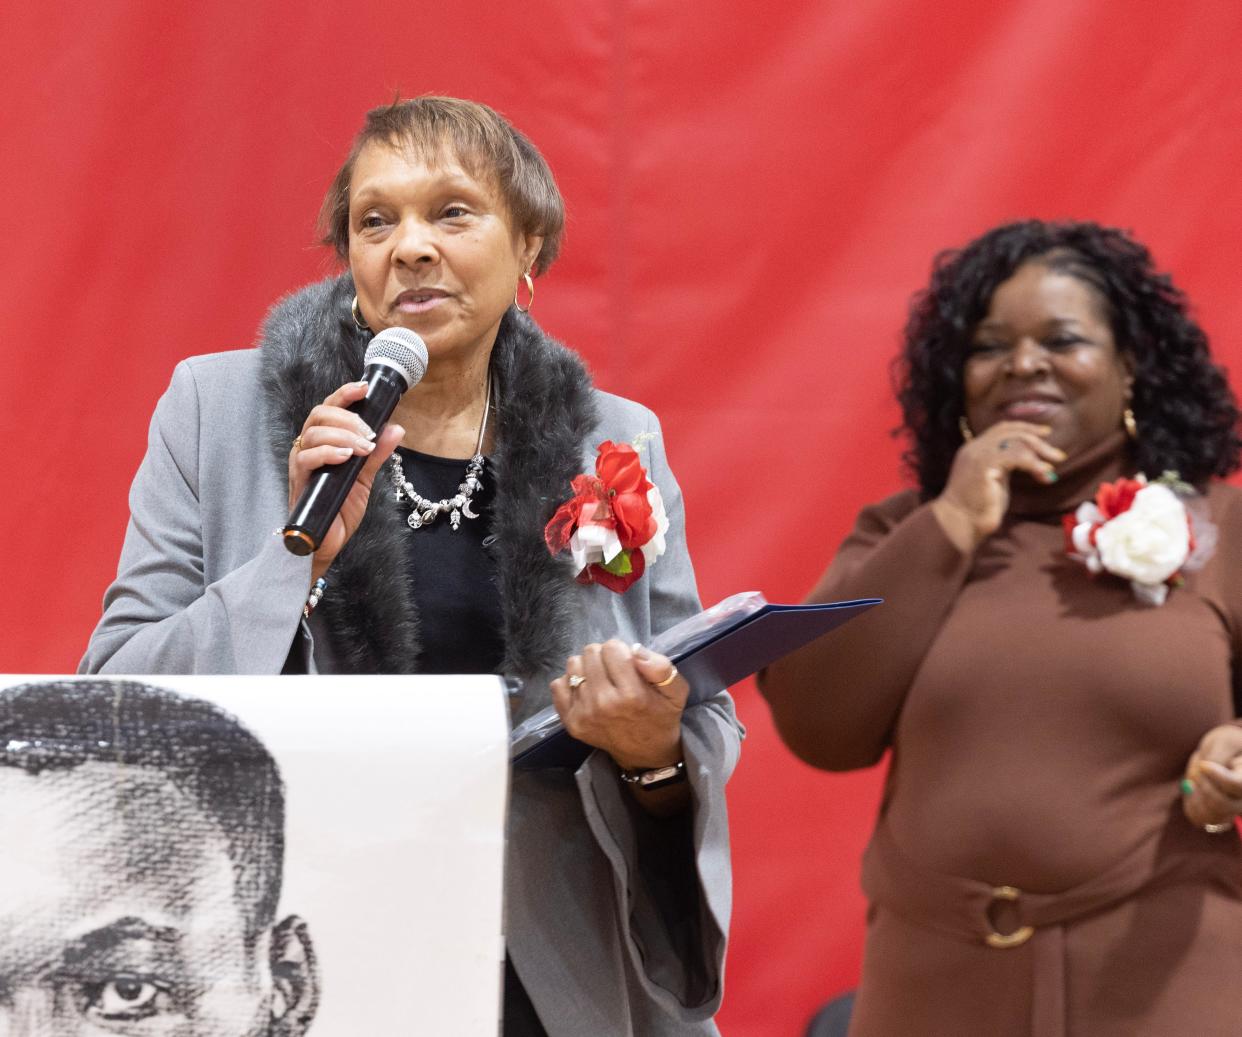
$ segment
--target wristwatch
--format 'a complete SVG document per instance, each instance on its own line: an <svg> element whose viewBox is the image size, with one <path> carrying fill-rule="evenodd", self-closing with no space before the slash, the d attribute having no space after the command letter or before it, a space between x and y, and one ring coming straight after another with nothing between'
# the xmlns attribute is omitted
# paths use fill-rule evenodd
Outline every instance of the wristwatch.
<svg viewBox="0 0 1242 1037"><path fill-rule="evenodd" d="M687 780L684 759L675 764L657 768L641 770L620 770L620 779L627 784L634 785L641 789L652 790Z"/></svg>

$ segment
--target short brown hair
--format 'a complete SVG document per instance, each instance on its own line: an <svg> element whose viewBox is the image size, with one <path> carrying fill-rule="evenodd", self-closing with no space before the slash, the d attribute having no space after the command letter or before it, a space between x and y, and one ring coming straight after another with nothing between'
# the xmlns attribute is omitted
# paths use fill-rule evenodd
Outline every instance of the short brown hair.
<svg viewBox="0 0 1242 1037"><path fill-rule="evenodd" d="M565 217L563 200L547 162L529 139L492 108L477 102L442 96L423 96L378 107L369 111L346 159L329 188L320 213L321 242L333 248L339 257L347 260L349 244L349 188L356 159L365 146L375 141L406 146L421 153L451 153L473 177L493 181L504 199L514 226L524 234L543 236L543 244L532 269L536 277L547 270L558 255Z"/></svg>

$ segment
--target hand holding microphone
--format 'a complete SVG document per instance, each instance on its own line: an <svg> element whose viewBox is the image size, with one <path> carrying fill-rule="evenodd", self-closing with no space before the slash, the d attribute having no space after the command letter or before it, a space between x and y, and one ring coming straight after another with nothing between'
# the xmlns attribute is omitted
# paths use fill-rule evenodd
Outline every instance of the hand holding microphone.
<svg viewBox="0 0 1242 1037"><path fill-rule="evenodd" d="M291 514L282 534L285 545L294 554L314 554L313 578L321 576L358 526L364 514L374 477L404 436L404 429L386 424L402 395L423 377L427 363L427 349L419 336L405 328L390 328L380 332L369 344L364 361L363 381L343 385L310 412L289 456Z"/></svg>

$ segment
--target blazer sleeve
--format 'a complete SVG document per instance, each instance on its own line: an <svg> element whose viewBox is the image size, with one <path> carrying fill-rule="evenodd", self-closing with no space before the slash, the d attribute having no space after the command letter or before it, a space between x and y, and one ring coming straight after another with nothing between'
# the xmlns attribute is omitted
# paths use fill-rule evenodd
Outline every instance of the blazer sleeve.
<svg viewBox="0 0 1242 1037"><path fill-rule="evenodd" d="M847 770L876 764L888 747L899 712L916 673L969 574L972 559L950 542L928 504L919 505L913 492L903 493L865 509L807 601L819 602L881 596L885 603L770 666L761 676L760 687L769 704L782 739L803 761L828 770Z"/></svg>
<svg viewBox="0 0 1242 1037"><path fill-rule="evenodd" d="M199 496L204 430L201 426L202 403L192 366L184 361L175 370L169 388L158 403L150 426L148 448L129 493L130 516L115 580L105 593L103 614L78 668L81 673L239 673L276 674L282 671L296 637L306 639L301 613L310 582L310 559L291 556L275 536L265 535L253 556L218 579L207 582L205 556L204 513ZM239 472L230 485L238 494L246 493L247 472Z"/></svg>
<svg viewBox="0 0 1242 1037"><path fill-rule="evenodd" d="M631 970L651 999L676 1018L689 1022L709 1019L718 1009L722 995L724 958L732 895L725 784L737 763L743 731L728 693L723 688L685 711L682 722L684 758L692 795L692 808L678 818L659 820L644 815L620 782L616 765L606 753L594 751L576 775L590 829L613 869L616 911ZM665 552L645 574L652 630L660 631L701 610L692 565L686 543L683 499L664 454L658 420L649 412L649 476L659 489L669 518Z"/></svg>

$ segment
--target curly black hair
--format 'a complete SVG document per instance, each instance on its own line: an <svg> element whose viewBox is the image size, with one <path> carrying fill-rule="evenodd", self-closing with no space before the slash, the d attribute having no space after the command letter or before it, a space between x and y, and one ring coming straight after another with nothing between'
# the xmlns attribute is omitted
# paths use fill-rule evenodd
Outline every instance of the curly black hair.
<svg viewBox="0 0 1242 1037"><path fill-rule="evenodd" d="M923 500L936 496L946 484L952 460L963 440L958 421L964 410L962 370L974 329L987 313L994 290L1027 261L1038 259L1051 269L1077 277L1095 289L1105 302L1116 345L1133 362L1134 380L1131 404L1140 432L1132 450L1139 470L1154 476L1170 469L1202 488L1212 476L1224 477L1239 467L1239 411L1223 370L1211 360L1206 335L1189 315L1187 301L1168 275L1155 270L1148 250L1123 231L1089 222L1027 220L996 227L960 249L947 250L936 257L929 286L913 298L901 353L895 362L894 377L909 446L902 458L918 482Z"/></svg>

